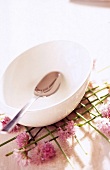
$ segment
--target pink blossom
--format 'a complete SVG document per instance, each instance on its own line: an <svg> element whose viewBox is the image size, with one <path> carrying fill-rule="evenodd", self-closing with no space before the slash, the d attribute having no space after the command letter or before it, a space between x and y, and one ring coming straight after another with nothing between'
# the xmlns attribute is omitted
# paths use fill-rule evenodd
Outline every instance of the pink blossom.
<svg viewBox="0 0 110 170"><path fill-rule="evenodd" d="M3 127L1 121L0 124L0 129L1 131Z"/></svg>
<svg viewBox="0 0 110 170"><path fill-rule="evenodd" d="M2 123L3 128L9 123L11 119L10 118L6 116L7 117L3 117L5 118L1 121Z"/></svg>
<svg viewBox="0 0 110 170"><path fill-rule="evenodd" d="M94 82L90 81L88 85L88 87L92 89L94 86Z"/></svg>
<svg viewBox="0 0 110 170"><path fill-rule="evenodd" d="M39 142L37 146L33 149L31 150L29 155L31 159L31 163L39 165L40 164L44 162L45 161L47 161L55 156L56 153L53 145L49 142L45 143L46 142Z"/></svg>
<svg viewBox="0 0 110 170"><path fill-rule="evenodd" d="M1 120L2 128L3 128L9 123L11 119L9 117L5 116L3 120ZM13 132L18 132L20 129L20 125L15 125L15 127L10 131Z"/></svg>
<svg viewBox="0 0 110 170"><path fill-rule="evenodd" d="M14 125L16 126L11 130L11 134L13 132L19 132L22 126L18 124Z"/></svg>
<svg viewBox="0 0 110 170"><path fill-rule="evenodd" d="M65 140L69 138L70 137L75 135L75 131L74 122L72 121L68 121L66 126L65 127L64 131L60 126L58 129L58 135L61 140Z"/></svg>
<svg viewBox="0 0 110 170"><path fill-rule="evenodd" d="M97 119L97 125L98 129L108 137L110 137L110 122L108 118L101 118Z"/></svg>
<svg viewBox="0 0 110 170"><path fill-rule="evenodd" d="M28 152L27 151L23 149L23 150L14 149L14 152L13 153L16 160L17 158L17 162L19 165L26 166L30 164L30 157L28 156Z"/></svg>
<svg viewBox="0 0 110 170"><path fill-rule="evenodd" d="M28 144L29 139L29 135L25 132L23 132L16 137L16 142L20 148L21 148Z"/></svg>
<svg viewBox="0 0 110 170"><path fill-rule="evenodd" d="M101 110L102 117L110 118L110 103L103 105L102 109Z"/></svg>

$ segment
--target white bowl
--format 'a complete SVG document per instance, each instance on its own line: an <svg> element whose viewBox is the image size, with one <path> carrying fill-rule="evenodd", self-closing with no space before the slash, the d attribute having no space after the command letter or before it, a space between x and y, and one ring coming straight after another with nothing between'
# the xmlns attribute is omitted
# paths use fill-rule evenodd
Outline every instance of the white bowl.
<svg viewBox="0 0 110 170"><path fill-rule="evenodd" d="M0 82L0 94L1 106L8 115L12 118L17 112L33 95L34 88L41 78L46 74L52 71L58 71L62 73L62 80L61 85L59 89L56 93L49 97L42 97L37 100L24 115L19 122L19 123L23 125L37 127L49 125L58 121L62 119L67 116L70 112L76 108L83 96L85 92L88 82L92 66L92 61L88 54L87 50L81 46L79 44L67 41L54 41L38 45L30 49L19 56L13 61L10 64L3 75L2 79Z"/></svg>

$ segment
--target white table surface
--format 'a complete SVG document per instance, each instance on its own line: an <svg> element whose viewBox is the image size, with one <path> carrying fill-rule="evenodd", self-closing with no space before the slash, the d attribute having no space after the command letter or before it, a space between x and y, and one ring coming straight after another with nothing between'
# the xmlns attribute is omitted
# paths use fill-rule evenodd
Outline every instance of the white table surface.
<svg viewBox="0 0 110 170"><path fill-rule="evenodd" d="M90 55L95 59L97 59L97 69L101 69L105 67L110 65L110 2L100 3L94 3L96 2L89 3L84 0L84 3L80 3L80 1L74 0L5 0L7 1L0 0L0 76L2 75L5 69L10 62L16 57L23 52L32 47L44 42L56 40L69 40L77 42L81 44L86 47L89 51ZM86 138L82 142L87 150L89 154L85 156L79 146L76 146L75 151L72 149L68 150L68 147L64 149L67 149L76 170L110 170L110 145L106 141L96 134L91 131L89 135L86 131ZM25 170L35 170L33 169L42 170L71 170L71 168L63 156L60 151L55 159L47 163L37 167L35 166L31 166L24 168L20 168L14 160L12 156L7 158L3 155L14 148L14 142L6 146L0 148L0 170ZM109 79L110 74L110 69L107 69L104 73L100 74L100 78L103 80ZM9 138L14 135L0 135L0 143L1 143Z"/></svg>

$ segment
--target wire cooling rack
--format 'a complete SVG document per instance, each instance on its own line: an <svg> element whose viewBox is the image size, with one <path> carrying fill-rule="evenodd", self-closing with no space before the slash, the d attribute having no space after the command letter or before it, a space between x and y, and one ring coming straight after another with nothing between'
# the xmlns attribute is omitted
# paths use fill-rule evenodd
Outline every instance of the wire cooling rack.
<svg viewBox="0 0 110 170"><path fill-rule="evenodd" d="M101 117L101 113L100 112L99 107L105 103L110 99L110 84L108 83L104 83L104 84L100 86L96 85L93 87L88 86L84 96L81 101L76 108L76 109L71 112L67 117L60 121L56 123L49 126L41 127L40 128L36 127L29 127L25 126L24 129L29 135L30 137L29 144L25 147L29 147L31 145L38 145L36 144L40 141L44 141L46 142L50 141L54 141L62 152L64 156L65 156L67 160L71 165L72 166L71 162L63 150L58 140L59 137L57 132L59 127L63 127L64 128L67 124L67 122L73 120L78 127L81 127L86 125L87 124L89 125L101 135L110 143L109 139L95 126L94 121L97 117ZM16 139L16 136L1 144L0 143L0 147ZM11 152L6 154L6 156L12 155L13 151ZM76 139L77 141L78 143L78 139Z"/></svg>

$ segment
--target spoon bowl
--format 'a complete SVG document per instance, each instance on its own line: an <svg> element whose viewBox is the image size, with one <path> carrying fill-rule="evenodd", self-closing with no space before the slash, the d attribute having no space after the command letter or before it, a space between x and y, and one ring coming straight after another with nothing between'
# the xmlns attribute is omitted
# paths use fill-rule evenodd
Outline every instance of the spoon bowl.
<svg viewBox="0 0 110 170"><path fill-rule="evenodd" d="M38 84L35 88L34 93L36 96L43 97L43 96L47 97L55 93L58 89L60 85L61 81L61 73L55 71L55 72L48 73Z"/></svg>

